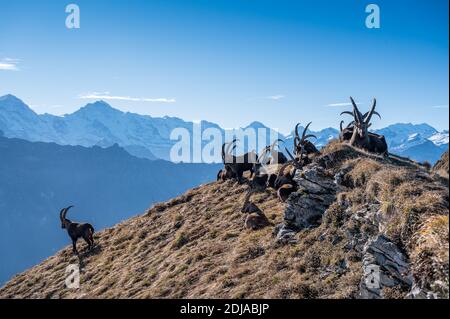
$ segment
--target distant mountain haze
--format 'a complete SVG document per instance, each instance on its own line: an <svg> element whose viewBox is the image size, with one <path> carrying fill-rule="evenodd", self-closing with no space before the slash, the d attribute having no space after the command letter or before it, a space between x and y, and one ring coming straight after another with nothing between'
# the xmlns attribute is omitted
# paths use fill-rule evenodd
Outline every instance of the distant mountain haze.
<svg viewBox="0 0 450 319"><path fill-rule="evenodd" d="M72 145L108 147L116 143L132 155L141 158L170 160L170 150L177 141L169 139L171 132L176 128L185 128L192 134L195 124L175 117L166 117L160 118L119 111L103 101L88 104L72 114L57 116L47 114L38 115L19 99L11 95L0 96L0 130L3 130L6 137L15 137L31 141L54 142L61 145ZM439 132L428 124L409 124L394 124L374 132L385 135L391 152L420 161L426 160L433 164L448 147L448 131ZM262 143L258 142L258 146L264 146L270 142L269 137L273 140L279 137L285 141L288 148L292 148L293 140L292 134L285 136L269 128L260 122L255 121L243 129L249 128L266 130L267 140ZM310 131L318 137L314 142L319 148L325 145L329 140L338 137L339 131L334 128L326 128L319 131ZM224 137L226 132L219 125L203 120L200 124L203 131L211 127L219 129ZM208 141L201 141L204 146ZM337 113L336 122L340 119ZM245 146L244 151L250 150ZM269 136L269 132L276 133ZM219 156L216 161L221 161Z"/></svg>
<svg viewBox="0 0 450 319"><path fill-rule="evenodd" d="M107 148L95 146L88 148L80 146L63 146L53 143L31 142L20 139L11 139L0 136L0 253L1 257L0 270L0 284L14 274L39 262L70 242L66 232L60 228L59 210L70 205L76 205L67 215L70 220L91 222L97 230L111 226L134 215L141 213L154 203L167 200L201 184L214 180L221 165L197 164L176 164L161 160L154 161L133 157L116 144Z"/></svg>

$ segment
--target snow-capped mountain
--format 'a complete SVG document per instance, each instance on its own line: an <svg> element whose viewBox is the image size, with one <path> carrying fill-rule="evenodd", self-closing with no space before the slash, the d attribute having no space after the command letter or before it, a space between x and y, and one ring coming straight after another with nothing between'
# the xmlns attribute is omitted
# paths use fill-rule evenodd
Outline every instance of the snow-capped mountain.
<svg viewBox="0 0 450 319"><path fill-rule="evenodd" d="M446 130L442 132L438 132L434 134L430 137L428 139L436 145L439 146L448 146L449 142L449 132L450 131Z"/></svg>
<svg viewBox="0 0 450 319"><path fill-rule="evenodd" d="M444 151L448 149L448 141L449 135L448 130L441 132L439 132L428 124L416 124L416 125L409 123L405 124L395 124L376 131L379 134L383 134L386 138L390 152L396 154L414 159L418 161L427 161L433 164L438 160Z"/></svg>
<svg viewBox="0 0 450 319"><path fill-rule="evenodd" d="M171 133L176 128L184 128L189 131L191 138L196 124L174 117L163 117L159 118L120 111L111 107L108 103L101 101L88 104L72 114L57 116L47 114L39 115L32 110L21 100L11 95L0 96L0 129L6 137L15 137L31 141L54 142L61 145L72 145L108 147L117 143L135 157L170 160L170 150L177 141L171 139ZM419 161L428 161L433 164L448 147L448 131L439 132L428 124L418 124L403 123L391 125L375 131L385 136L391 153L410 157ZM277 133L262 123L256 121L241 129L257 129L257 132L265 131L265 143L258 142L258 146L270 144L270 139L282 138L285 142L282 148L292 149L294 132L286 136ZM315 143L318 148L324 147L331 139L338 137L339 131L334 128L326 128L317 132L307 131L317 136ZM218 128L224 138L231 130L225 130L215 123L203 121L200 124L202 134L207 128ZM245 152L255 146L245 145ZM193 148L194 141L190 140L190 147ZM299 127L300 135L305 127ZM209 141L202 141L203 146Z"/></svg>

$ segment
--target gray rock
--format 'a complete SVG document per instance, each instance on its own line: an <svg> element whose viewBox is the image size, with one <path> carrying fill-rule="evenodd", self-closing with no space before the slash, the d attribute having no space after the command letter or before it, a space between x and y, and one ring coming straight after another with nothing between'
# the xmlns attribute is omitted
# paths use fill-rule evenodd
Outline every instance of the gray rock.
<svg viewBox="0 0 450 319"><path fill-rule="evenodd" d="M306 169L302 171L297 172L294 179L298 186L297 192L291 194L287 202L287 207L284 214L286 224L295 229L299 230L316 226L319 224L322 216L328 207L335 201L337 188L333 178L325 174L324 169L316 165L305 168Z"/></svg>
<svg viewBox="0 0 450 319"><path fill-rule="evenodd" d="M448 289L448 283L440 282L441 281L437 281L431 285L431 287L434 291L429 291L424 289L420 287L416 284L413 284L411 291L407 294L406 298L409 299L441 299L444 295L444 298L447 298L448 294L443 293L443 296L436 292L435 291L441 291L447 289Z"/></svg>
<svg viewBox="0 0 450 319"><path fill-rule="evenodd" d="M345 185L345 178L348 173L353 169L353 166L348 164L346 164L335 174L334 179L335 184L341 186L347 186L349 185Z"/></svg>
<svg viewBox="0 0 450 319"><path fill-rule="evenodd" d="M296 230L289 228L290 227L283 223L276 226L275 227L273 232L276 237L276 239L277 243L284 244L295 244L299 241L295 238Z"/></svg>
<svg viewBox="0 0 450 319"><path fill-rule="evenodd" d="M383 298L382 293L383 288L390 288L398 286L405 287L410 289L412 285L412 277L410 273L408 261L404 255L396 245L383 235L379 235L368 241L364 247L363 256L363 277L360 286L360 297L366 299L374 299Z"/></svg>

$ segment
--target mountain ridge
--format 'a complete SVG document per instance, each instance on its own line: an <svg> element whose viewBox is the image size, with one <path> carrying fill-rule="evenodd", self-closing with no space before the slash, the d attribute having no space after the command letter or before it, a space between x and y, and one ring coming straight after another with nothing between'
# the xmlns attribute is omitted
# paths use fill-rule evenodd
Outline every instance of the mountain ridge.
<svg viewBox="0 0 450 319"><path fill-rule="evenodd" d="M62 145L81 145L87 147L97 145L104 147L117 143L133 155L141 158L170 160L170 151L176 141L170 139L170 134L174 128L186 128L191 134L195 124L176 117L155 117L120 111L104 101L92 102L72 113L58 116L48 114L38 115L21 100L11 95L6 95L0 98L0 127L4 132L5 136L21 138L32 141L55 142ZM418 160L426 160L434 164L448 147L448 130L439 132L428 124L397 123L374 131L385 136L392 153ZM309 131L319 138L314 142L319 149L338 136L339 131L331 127L316 131ZM227 130L221 128L218 124L203 120L201 122L202 130L213 127L219 129L224 137ZM275 132L270 128L258 121L254 121L242 129L257 128ZM278 133L280 138L285 140L286 146L291 147L293 143L293 138L292 134L285 135ZM417 148L418 142L409 140L411 134L419 134L419 142L426 145ZM20 112L14 112L10 109L17 104ZM220 162L219 155L215 161ZM263 146L271 142L267 140ZM427 143L428 139L432 144Z"/></svg>
<svg viewBox="0 0 450 319"><path fill-rule="evenodd" d="M270 225L257 231L244 228L245 213L241 212L250 186L229 181L209 183L192 189L180 196L153 206L144 213L95 234L96 247L90 253L83 249L80 259L74 256L69 246L36 266L16 276L0 289L0 298L270 298L371 298L448 298L448 274L449 268L448 245L448 156L446 182L442 181L425 167L404 159L389 159L369 154L346 145L333 142L325 147L322 154L294 175L300 189L291 195L286 203L280 202L275 191L269 188L255 193L250 199L268 218ZM76 289L65 288L66 267L70 265L80 265L80 287ZM370 280L374 267L378 267L377 287Z"/></svg>

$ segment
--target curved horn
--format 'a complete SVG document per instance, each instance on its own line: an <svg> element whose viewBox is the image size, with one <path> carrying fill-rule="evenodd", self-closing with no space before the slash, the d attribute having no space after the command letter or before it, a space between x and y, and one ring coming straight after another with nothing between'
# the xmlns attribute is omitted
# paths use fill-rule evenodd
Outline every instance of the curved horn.
<svg viewBox="0 0 450 319"><path fill-rule="evenodd" d="M300 139L299 137L295 137L294 140L294 148L297 149L299 145Z"/></svg>
<svg viewBox="0 0 450 319"><path fill-rule="evenodd" d="M306 133L309 127L312 123L313 122L309 122L306 127L305 127L302 135L301 142L304 142L307 137L306 138Z"/></svg>
<svg viewBox="0 0 450 319"><path fill-rule="evenodd" d="M344 122L345 121L341 120L340 125L340 130L342 133L343 130L343 126Z"/></svg>
<svg viewBox="0 0 450 319"><path fill-rule="evenodd" d="M354 116L356 121L360 123L364 122L363 121L362 115L357 106L357 105L352 97L350 97L350 99L354 109L354 113L353 116Z"/></svg>
<svg viewBox="0 0 450 319"><path fill-rule="evenodd" d="M227 143L228 145L226 149L226 154L229 155L230 153L230 148L233 147L232 151L233 150L234 150L236 146L236 144L235 146L236 142L240 141L239 140L235 138L234 140L233 138L233 141L229 143Z"/></svg>
<svg viewBox="0 0 450 319"><path fill-rule="evenodd" d="M69 210L73 207L74 207L73 205L66 208L63 208L60 212L60 217L61 221L64 221L66 219L66 215L68 211Z"/></svg>
<svg viewBox="0 0 450 319"><path fill-rule="evenodd" d="M374 110L373 115L377 115L381 120L381 115L376 111L375 112ZM363 117L364 118L366 118L369 113L370 112L366 112Z"/></svg>
<svg viewBox="0 0 450 319"><path fill-rule="evenodd" d="M269 146L267 146L263 148L258 157L258 161L257 162L261 164L264 164L263 159L264 161L267 156L267 153L269 149Z"/></svg>
<svg viewBox="0 0 450 319"><path fill-rule="evenodd" d="M368 117L365 117L364 121L366 124L370 123L371 118L373 115L374 114L377 102L375 98L374 99L373 104L371 109L368 115L366 116ZM381 119L381 116L380 117Z"/></svg>
<svg viewBox="0 0 450 319"><path fill-rule="evenodd" d="M291 160L295 162L295 159L288 149L285 147L285 149L288 155L291 159Z"/></svg>
<svg viewBox="0 0 450 319"><path fill-rule="evenodd" d="M221 153L223 162L225 159L225 146L229 143L224 143L222 146L222 152Z"/></svg>
<svg viewBox="0 0 450 319"><path fill-rule="evenodd" d="M300 138L299 135L298 129L300 125L300 123L298 123L295 128L295 136L299 138Z"/></svg>
<svg viewBox="0 0 450 319"><path fill-rule="evenodd" d="M63 214L65 210L65 208L63 208L62 210L61 208L60 215L60 219L62 223L64 220Z"/></svg>
<svg viewBox="0 0 450 319"><path fill-rule="evenodd" d="M293 156L286 147L285 149L288 155L291 159L293 163L296 168L301 168L301 163L297 162ZM300 157L300 161L301 161L303 154L303 147L301 153Z"/></svg>
<svg viewBox="0 0 450 319"><path fill-rule="evenodd" d="M277 139L277 141L276 139L270 147L271 152L272 151L278 143L282 142L283 143L285 142L281 139Z"/></svg>

